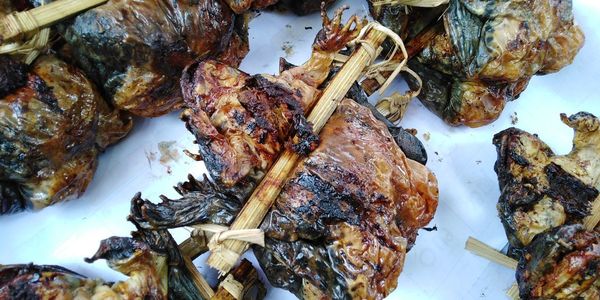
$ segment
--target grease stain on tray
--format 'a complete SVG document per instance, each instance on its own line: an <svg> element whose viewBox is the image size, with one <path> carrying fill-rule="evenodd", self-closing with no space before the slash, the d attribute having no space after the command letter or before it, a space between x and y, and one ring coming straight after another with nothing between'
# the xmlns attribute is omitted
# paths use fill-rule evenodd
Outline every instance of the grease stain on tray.
<svg viewBox="0 0 600 300"><path fill-rule="evenodd" d="M160 155L160 156L159 160L162 165L168 166L168 163L172 161L178 161L180 156L178 151L175 146L176 146L176 141L163 141L158 143L158 147Z"/></svg>

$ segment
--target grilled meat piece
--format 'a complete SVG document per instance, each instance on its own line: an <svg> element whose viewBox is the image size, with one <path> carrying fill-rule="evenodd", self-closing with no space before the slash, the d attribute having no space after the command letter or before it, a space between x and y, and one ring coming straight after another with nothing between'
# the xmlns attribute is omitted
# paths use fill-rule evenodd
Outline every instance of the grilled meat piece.
<svg viewBox="0 0 600 300"><path fill-rule="evenodd" d="M30 70L6 57L0 58L0 89L3 93L0 99L0 181L4 196L9 189L13 195L20 194L20 198L2 197L2 213L11 212L29 206L39 209L51 204L76 197L83 193L92 177L97 163L96 158L98 152L125 136L131 128L131 120L117 111L109 108L91 83L80 71L55 57L48 54L37 59Z"/></svg>
<svg viewBox="0 0 600 300"><path fill-rule="evenodd" d="M203 159L211 176L221 188L243 187L243 190L252 189L269 168L288 140L292 133L311 132L304 116L320 96L319 86L329 74L334 55L358 34L364 22L353 16L345 27L341 22L343 9L339 9L332 21L323 12L324 26L315 39L312 56L304 65L283 71L277 76L264 74L250 75L222 63L209 60L196 63L187 68L183 75L181 85L187 108L182 115L188 129L195 135ZM299 142L313 141L305 144L309 147L314 147L315 138L309 135Z"/></svg>
<svg viewBox="0 0 600 300"><path fill-rule="evenodd" d="M72 299L187 299L200 299L198 290L194 286L191 276L184 267L183 261L175 242L167 231L146 231L139 229L132 233L132 238L114 237L103 240L97 252L92 258L86 259L87 263L100 259L106 259L110 267L128 276L127 280L115 283L105 282L99 279L89 279L81 275L59 266L37 265L8 265L0 266L0 299L45 299L49 298Z"/></svg>
<svg viewBox="0 0 600 300"><path fill-rule="evenodd" d="M426 167L405 157L384 124L375 119L368 109L350 100L343 100L320 134L321 144L296 168L261 226L267 237L265 248L254 248L255 253L272 285L290 290L300 298L311 297L341 299L357 298L368 299L381 299L390 293L395 287L402 268L405 254L414 244L418 230L432 219L437 206L438 194L436 178Z"/></svg>
<svg viewBox="0 0 600 300"><path fill-rule="evenodd" d="M394 29L401 35L410 39L415 37L417 31L437 26L443 28L417 56L409 62L409 66L423 78L423 88L419 97L423 104L451 125L464 125L476 127L488 124L497 119L507 101L515 100L525 88L533 75L556 72L571 63L584 42L584 36L580 28L573 23L572 0L493 1L481 1L451 0L448 7L429 9L413 9L407 16L405 7L401 5L373 8L374 16L384 25ZM432 24L438 21L435 13L443 13L443 20L436 25ZM411 85L417 84L412 80Z"/></svg>
<svg viewBox="0 0 600 300"><path fill-rule="evenodd" d="M579 224L561 226L536 236L530 245L526 247L524 253L519 262L516 275L521 299L525 300L536 299L600 299L600 232L586 230Z"/></svg>
<svg viewBox="0 0 600 300"><path fill-rule="evenodd" d="M182 198L172 199L163 196L159 205L135 196L132 202L131 216L146 228L170 228L208 223L227 225L231 223L254 188L271 165L287 139L291 130L293 119L290 115L282 115L282 111L289 111L294 108L281 104L288 99L291 104L299 98L301 103L314 102L319 93L314 87L320 85L324 78L333 76L336 70L329 72L332 52L324 53L320 48L316 48L310 61L299 67L289 64L283 58L280 62L280 76L259 75L255 78L267 78L269 82L274 82L271 89L282 93L268 95L266 103L282 107L272 111L254 106L244 106L238 101L244 97L254 100L254 94L264 98L260 89L244 87L250 76L238 70L213 62L198 63L189 67L183 76L182 83L185 98L191 108L184 111L183 115L191 132L195 134L204 160L214 182L209 181L206 177L202 180L196 180L190 175L187 182L178 185L176 189ZM400 128L396 127L379 114L373 106L369 104L366 95L356 83L346 95L372 110L375 116L387 125L396 142L410 158L423 164L427 161L427 155L423 146L417 138ZM272 139L259 141L266 126L285 129ZM275 120L273 125L260 119L264 115L278 117L267 120ZM235 182L232 170L244 170ZM334 32L328 19L325 32ZM289 86L296 87L297 92L285 92ZM319 34L317 41L323 41L326 34ZM272 85L262 79L267 87ZM204 111L212 112L212 118ZM251 134L259 137L258 142Z"/></svg>
<svg viewBox="0 0 600 300"><path fill-rule="evenodd" d="M575 131L572 151L566 155L555 155L551 149L536 136L515 128L509 128L495 135L493 141L498 153L498 159L495 165L495 170L498 175L501 194L497 207L510 244L509 255L518 258L523 247L529 244L539 234L564 224L579 223L589 214L591 203L598 198L600 186L600 120L589 113L581 112L568 117L562 113L561 120Z"/></svg>
<svg viewBox="0 0 600 300"><path fill-rule="evenodd" d="M150 0L146 1L124 0L110 0L105 4L92 9L58 26L59 31L71 47L73 57L90 78L96 82L102 89L106 98L111 100L114 106L140 116L149 117L162 115L180 107L182 99L178 82L183 68L195 60L203 58L215 58L232 65L237 65L248 51L246 20L244 16L236 16L222 0L183 1L179 0Z"/></svg>

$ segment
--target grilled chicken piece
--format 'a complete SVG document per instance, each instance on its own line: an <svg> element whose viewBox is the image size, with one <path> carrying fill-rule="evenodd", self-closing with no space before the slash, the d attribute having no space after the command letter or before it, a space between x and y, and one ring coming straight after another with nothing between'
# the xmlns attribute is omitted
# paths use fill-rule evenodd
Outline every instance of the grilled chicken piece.
<svg viewBox="0 0 600 300"><path fill-rule="evenodd" d="M109 266L129 277L127 280L114 283L103 281L99 279L89 279L81 275L59 266L37 265L6 265L0 266L0 299L200 299L199 292L195 287L191 276L185 268L176 243L167 231L146 231L139 229L132 233L133 238L113 237L103 240L97 252L92 258L86 259L87 263L100 259L106 259Z"/></svg>
<svg viewBox="0 0 600 300"><path fill-rule="evenodd" d="M580 223L590 212L591 203L598 198L600 186L600 120L589 113L581 112L568 117L562 113L561 120L575 131L572 151L566 155L555 155L551 149L536 136L515 128L510 128L495 135L493 141L497 148L498 158L494 168L498 175L501 194L497 207L510 244L509 255L518 258L523 247L531 243L535 236L563 224Z"/></svg>
<svg viewBox="0 0 600 300"><path fill-rule="evenodd" d="M545 299L600 299L600 232L586 230L579 224L561 226L536 236L530 245L526 247L524 253L519 262L516 276L519 287L520 296L522 300Z"/></svg>
<svg viewBox="0 0 600 300"><path fill-rule="evenodd" d="M533 75L556 72L571 63L584 42L584 36L580 28L574 24L571 0L494 1L481 1L451 0L448 8L416 9L407 15L405 6L399 5L370 9L378 20L410 40L421 30L441 26L441 33L435 35L422 51L408 65L423 78L423 88L419 97L423 104L451 125L483 126L496 120L502 111L506 102L516 99L525 88ZM439 13L443 13L443 20L436 25L431 25L439 20Z"/></svg>
<svg viewBox="0 0 600 300"><path fill-rule="evenodd" d="M183 1L179 0L150 0L146 1L124 0L110 0L105 4L92 9L58 26L59 31L71 47L73 57L79 65L102 89L106 98L111 100L114 106L140 116L149 117L162 115L180 107L183 102L178 84L183 68L197 59L216 58L230 65L237 65L248 51L246 20L244 16L236 16L222 0Z"/></svg>
<svg viewBox="0 0 600 300"><path fill-rule="evenodd" d="M267 238L265 248L255 247L254 251L271 284L290 290L300 298L337 299L381 299L393 291L402 268L405 254L414 244L418 230L432 219L437 206L438 194L436 177L424 166L407 158L397 145L384 124L375 119L368 109L348 99L342 101L320 134L321 144L296 168L261 226Z"/></svg>
<svg viewBox="0 0 600 300"><path fill-rule="evenodd" d="M82 72L53 56L47 55L37 59L30 69L6 56L0 57L0 185L2 189L0 213L14 212L27 207L39 209L57 202L77 197L84 192L94 173L97 161L98 152L125 136L131 128L131 120L117 111L109 108L91 83Z"/></svg>
<svg viewBox="0 0 600 300"><path fill-rule="evenodd" d="M365 22L353 16L345 26L341 24L342 8L331 21L323 11L323 28L316 37L311 58L304 65L286 70L277 76L264 74L250 75L222 63L209 60L196 63L187 68L184 73L181 84L187 108L182 114L188 128L195 136L200 149L200 153L212 178L223 188L243 187L247 190L260 180L283 148L292 132L303 135L304 139L295 145L295 150L302 152L309 151L316 141L311 128L304 116L312 107L320 95L319 85L327 78L332 64L334 55L350 41L355 38Z"/></svg>

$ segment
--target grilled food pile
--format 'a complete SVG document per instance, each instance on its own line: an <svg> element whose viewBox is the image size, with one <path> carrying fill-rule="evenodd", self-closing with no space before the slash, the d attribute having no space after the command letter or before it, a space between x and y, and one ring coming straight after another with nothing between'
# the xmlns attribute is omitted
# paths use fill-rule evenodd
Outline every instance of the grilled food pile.
<svg viewBox="0 0 600 300"><path fill-rule="evenodd" d="M156 117L181 109L181 124L193 135L199 153L187 153L192 159L203 162L208 172L199 180L190 175L175 187L178 198L161 197L161 203L143 199L140 192L132 198L128 219L136 228L131 237L112 237L102 241L97 253L86 262L105 259L110 267L129 278L115 283L86 277L59 266L26 264L0 265L0 299L70 298L79 299L261 299L266 291L248 260L221 277L216 293L197 272L191 260L201 253L223 246L217 238L232 224L259 184L280 185L263 179L284 151L291 150L301 158L281 182L281 190L258 228L265 241L251 247L269 282L303 299L383 299L395 289L408 252L416 243L418 232L431 222L438 207L438 179L426 165L428 155L415 133L389 121L369 102L366 92L382 78L369 78L361 84L347 79L350 88L318 135L307 117L339 71L340 52L370 47L364 34L374 29L356 15L342 22L343 7L330 19L324 9L335 1L261 0L110 0L52 25L53 39L31 65L23 63L23 53L0 54L0 214L37 209L82 195L94 175L99 153L128 135L135 117ZM452 0L438 7L408 7L402 1L368 1L372 16L407 41L411 87L421 90L420 101L450 125L483 126L498 118L506 102L518 98L534 75L555 72L570 64L585 41L582 31L574 22L571 0L489 1ZM585 228L600 197L600 120L590 113L582 112L561 119L576 132L571 153L557 156L538 136L512 127L493 136L498 156L495 166L501 191L497 207L509 241L508 255L518 260L517 278L522 299L600 298L600 249L598 232ZM300 16L321 10L323 26L314 39L310 58L298 67L282 58L278 75L247 73L237 68L249 51L248 26L254 10L267 9L289 10ZM1 1L0 15L44 5L54 1ZM192 237L178 246L168 230L183 227L194 227ZM377 54L379 49L371 46L369 55Z"/></svg>

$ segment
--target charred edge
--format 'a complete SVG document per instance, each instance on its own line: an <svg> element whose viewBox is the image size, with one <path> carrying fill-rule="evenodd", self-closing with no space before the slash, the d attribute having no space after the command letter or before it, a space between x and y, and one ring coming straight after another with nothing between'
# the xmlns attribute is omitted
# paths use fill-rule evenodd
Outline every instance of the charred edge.
<svg viewBox="0 0 600 300"><path fill-rule="evenodd" d="M14 91L16 89L25 86L27 83L28 71L28 67L27 65L17 61L8 56L4 55L0 55L0 98L3 98Z"/></svg>
<svg viewBox="0 0 600 300"><path fill-rule="evenodd" d="M547 194L553 198L558 199L563 206L570 217L579 220L583 219L590 214L591 204L598 195L599 194L598 190L593 187L590 187L574 176L565 171L555 163L552 163L544 168L550 184Z"/></svg>
<svg viewBox="0 0 600 300"><path fill-rule="evenodd" d="M56 113L62 113L62 110L59 105L58 101L55 96L51 87L49 87L43 79L37 75L30 75L30 83L38 98L42 102L48 106L50 110Z"/></svg>
<svg viewBox="0 0 600 300"><path fill-rule="evenodd" d="M234 197L229 196L219 189L217 185L209 181L205 174L203 180L199 181L189 175L189 182L181 183L174 189L183 197L179 199L170 199L164 196L161 196L162 203L154 204L147 200L143 200L140 193L136 194L131 201L131 205L130 220L138 224L139 228L150 229L165 229L207 223L226 225L231 223L241 208L241 202Z"/></svg>

